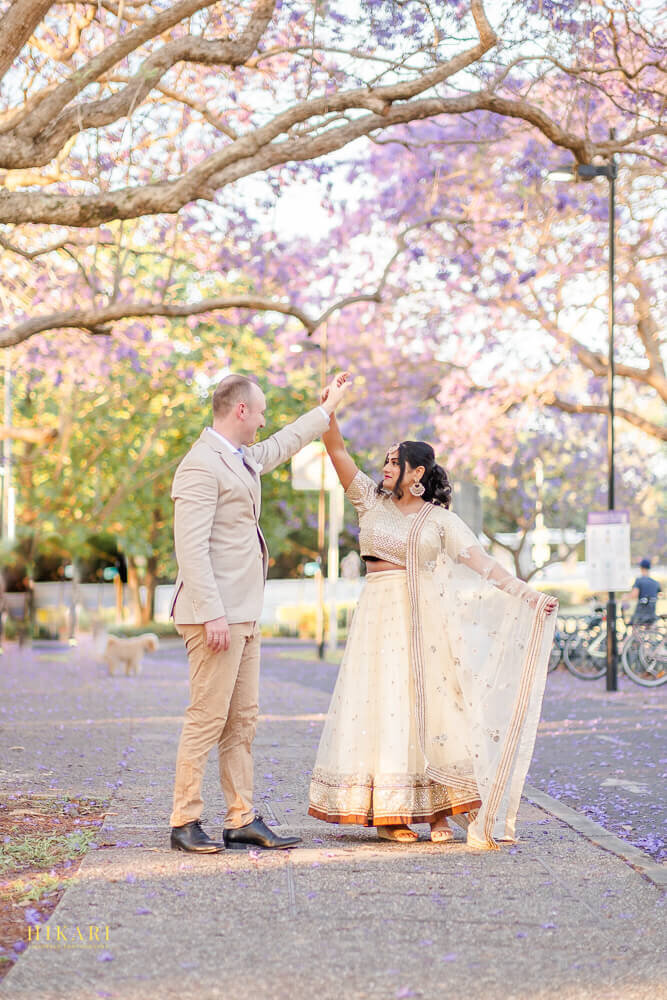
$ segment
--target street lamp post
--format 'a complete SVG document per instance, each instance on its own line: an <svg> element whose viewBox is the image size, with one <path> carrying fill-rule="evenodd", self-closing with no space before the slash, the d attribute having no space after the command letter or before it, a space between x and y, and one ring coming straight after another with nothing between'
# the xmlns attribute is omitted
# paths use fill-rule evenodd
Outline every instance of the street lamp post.
<svg viewBox="0 0 667 1000"><path fill-rule="evenodd" d="M614 389L614 337L615 315L614 287L615 271L615 205L616 197L615 186L618 170L613 154L605 165L578 164L562 167L552 173L553 178L565 180L591 180L599 176L605 176L609 183L609 226L608 283L608 366L607 379L608 401L607 425L608 503L608 510L613 512L615 505L615 488ZM606 687L607 691L618 691L616 623L617 611L614 591L608 591L606 650L607 658ZM610 138L615 139L615 131L611 129Z"/></svg>
<svg viewBox="0 0 667 1000"><path fill-rule="evenodd" d="M335 652L337 645L337 624L336 581L339 575L338 554L338 536L342 514L342 502L337 490L327 487L326 480L327 457L324 448L320 457L318 511L318 535L317 540L319 571L317 575L318 594L316 624L316 638L319 659L323 659L327 645L330 652ZM326 385L328 364L328 326L325 322L321 330L320 341L309 340L303 345L295 345L292 349L299 353L307 346L319 350L319 376L321 388ZM327 555L329 593L329 626L328 645L326 641L326 611L324 585L324 566ZM327 554L326 543L326 497L329 492L329 546Z"/></svg>

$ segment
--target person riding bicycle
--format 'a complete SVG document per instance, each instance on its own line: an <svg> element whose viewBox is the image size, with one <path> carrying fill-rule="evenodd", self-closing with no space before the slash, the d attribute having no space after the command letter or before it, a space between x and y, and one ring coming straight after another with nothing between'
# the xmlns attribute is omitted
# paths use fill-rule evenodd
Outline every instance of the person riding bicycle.
<svg viewBox="0 0 667 1000"><path fill-rule="evenodd" d="M657 598L662 589L660 583L648 574L652 564L648 558L643 558L639 563L641 574L634 582L630 597L638 602L631 620L631 624L652 624L656 619L656 608Z"/></svg>

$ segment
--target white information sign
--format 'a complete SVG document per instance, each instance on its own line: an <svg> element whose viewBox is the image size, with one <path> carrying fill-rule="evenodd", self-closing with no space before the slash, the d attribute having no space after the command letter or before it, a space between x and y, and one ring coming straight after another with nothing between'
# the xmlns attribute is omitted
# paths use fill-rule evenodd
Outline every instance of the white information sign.
<svg viewBox="0 0 667 1000"><path fill-rule="evenodd" d="M340 483L322 442L314 441L304 447L291 458L292 487L297 490L317 490L321 489L322 466L324 462L324 486L327 491L334 489Z"/></svg>
<svg viewBox="0 0 667 1000"><path fill-rule="evenodd" d="M590 512L587 519L586 536L586 557L588 581L592 591L628 591L632 581L632 569L630 559L630 517L628 511L615 510L611 511Z"/></svg>

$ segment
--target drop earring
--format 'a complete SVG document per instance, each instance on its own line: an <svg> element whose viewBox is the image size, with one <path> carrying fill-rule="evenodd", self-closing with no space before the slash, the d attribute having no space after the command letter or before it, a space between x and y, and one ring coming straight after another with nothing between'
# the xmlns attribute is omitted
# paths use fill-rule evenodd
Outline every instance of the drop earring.
<svg viewBox="0 0 667 1000"><path fill-rule="evenodd" d="M424 486L420 480L416 480L409 486L409 490L412 495L416 497L420 497L424 494L425 490Z"/></svg>

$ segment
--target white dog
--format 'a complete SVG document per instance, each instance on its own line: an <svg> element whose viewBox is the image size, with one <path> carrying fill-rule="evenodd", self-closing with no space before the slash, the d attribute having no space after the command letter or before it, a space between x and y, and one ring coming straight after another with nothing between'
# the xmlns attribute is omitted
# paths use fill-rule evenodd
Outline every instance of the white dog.
<svg viewBox="0 0 667 1000"><path fill-rule="evenodd" d="M111 676L115 676L116 668L124 669L126 676L133 675L137 676L141 670L142 653L157 650L159 645L158 637L151 632L133 637L123 638L112 636L108 637L103 658L107 665Z"/></svg>

